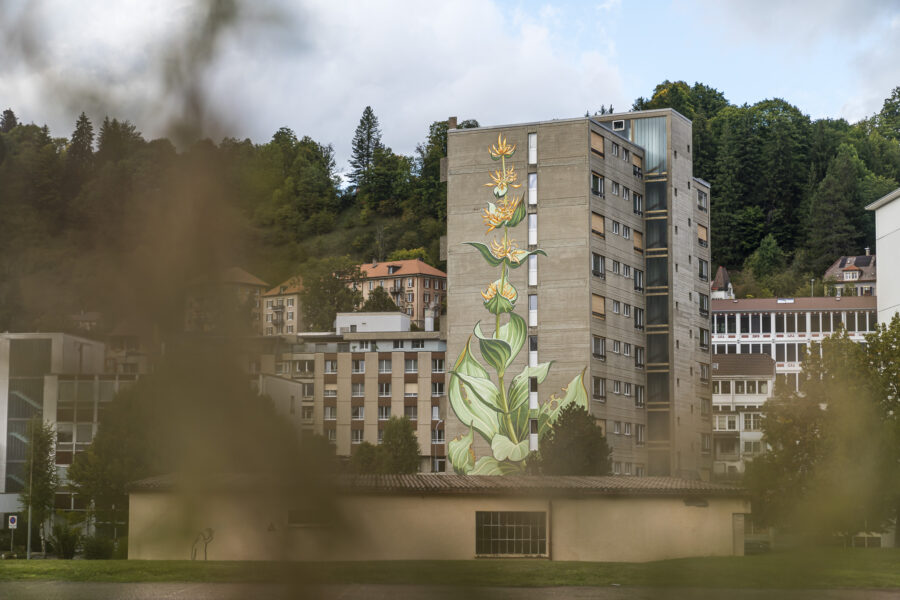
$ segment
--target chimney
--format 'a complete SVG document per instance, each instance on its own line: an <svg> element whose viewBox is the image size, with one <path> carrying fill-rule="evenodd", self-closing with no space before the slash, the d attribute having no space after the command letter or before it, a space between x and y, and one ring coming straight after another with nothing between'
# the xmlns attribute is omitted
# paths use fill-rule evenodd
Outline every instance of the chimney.
<svg viewBox="0 0 900 600"><path fill-rule="evenodd" d="M450 116L447 121L448 129L456 129L457 127L457 117L455 116Z"/></svg>
<svg viewBox="0 0 900 600"><path fill-rule="evenodd" d="M377 266L377 258L375 257L373 257L371 262L373 267Z"/></svg>
<svg viewBox="0 0 900 600"><path fill-rule="evenodd" d="M866 247L865 250L865 255L868 256L870 255L870 247Z"/></svg>

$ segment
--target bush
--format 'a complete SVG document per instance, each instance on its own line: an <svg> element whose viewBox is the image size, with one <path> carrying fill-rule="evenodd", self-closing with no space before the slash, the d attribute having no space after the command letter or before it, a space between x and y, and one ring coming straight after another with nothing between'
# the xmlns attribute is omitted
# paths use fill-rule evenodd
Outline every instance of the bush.
<svg viewBox="0 0 900 600"><path fill-rule="evenodd" d="M112 558L115 550L115 544L113 540L109 538L95 535L96 536L88 536L83 539L83 549L85 558L91 560L107 560Z"/></svg>
<svg viewBox="0 0 900 600"><path fill-rule="evenodd" d="M58 557L62 559L72 559L75 553L81 537L80 529L76 528L71 528L66 525L61 524L57 524L53 526L51 538L50 539Z"/></svg>
<svg viewBox="0 0 900 600"><path fill-rule="evenodd" d="M118 560L124 560L128 558L128 537L121 537L116 540L115 545L115 549L112 558Z"/></svg>

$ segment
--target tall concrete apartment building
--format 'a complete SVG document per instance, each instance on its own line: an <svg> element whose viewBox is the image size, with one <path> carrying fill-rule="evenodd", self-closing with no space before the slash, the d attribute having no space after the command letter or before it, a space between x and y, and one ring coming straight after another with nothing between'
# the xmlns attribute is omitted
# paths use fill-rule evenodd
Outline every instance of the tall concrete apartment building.
<svg viewBox="0 0 900 600"><path fill-rule="evenodd" d="M485 183L496 166L486 150L500 135L518 147L511 161L524 187L528 217L515 232L520 247L545 249L548 257L530 257L528 266L510 271L510 281L519 292L518 313L528 317L528 350L509 368L516 373L526 363L554 361L550 374L537 391L541 399L548 398L584 370L593 414L604 428L612 450L613 472L636 475L665 475L708 479L712 471L711 437L708 184L692 176L691 122L675 111L666 109L473 129L450 129L448 137L448 360L455 361L483 310L481 293L494 278L474 248L462 244L467 241L485 241L481 210L486 206ZM448 441L468 430L448 410ZM475 446L476 455L490 452L480 439Z"/></svg>

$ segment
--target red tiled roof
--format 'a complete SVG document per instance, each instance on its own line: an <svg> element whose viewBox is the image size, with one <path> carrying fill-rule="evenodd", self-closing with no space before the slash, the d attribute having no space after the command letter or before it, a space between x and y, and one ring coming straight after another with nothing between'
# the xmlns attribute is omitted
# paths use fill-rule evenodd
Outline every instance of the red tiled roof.
<svg viewBox="0 0 900 600"><path fill-rule="evenodd" d="M410 260L387 261L382 262L361 264L359 269L369 278L379 278L391 276L425 275L446 278L446 273L436 268L431 266L419 259L408 259ZM388 269L389 266L398 266L399 268L393 273L389 274Z"/></svg>
<svg viewBox="0 0 900 600"><path fill-rule="evenodd" d="M724 266L719 266L714 279L710 287L713 290L727 290L727 288L730 283L730 279L727 270Z"/></svg>
<svg viewBox="0 0 900 600"><path fill-rule="evenodd" d="M256 277L243 269L239 267L233 266L222 270L212 276L203 276L192 282L193 285L216 284L238 284L262 287L269 287L268 283Z"/></svg>
<svg viewBox="0 0 900 600"><path fill-rule="evenodd" d="M265 296L273 296L285 294L293 294L301 292L303 289L302 278L298 275L297 275L272 288L263 294ZM285 287L284 291L281 290Z"/></svg>
<svg viewBox="0 0 900 600"><path fill-rule="evenodd" d="M711 299L711 307L714 312L750 312L826 310L876 310L876 296L845 296L841 298L830 296L826 297L771 298L727 299Z"/></svg>

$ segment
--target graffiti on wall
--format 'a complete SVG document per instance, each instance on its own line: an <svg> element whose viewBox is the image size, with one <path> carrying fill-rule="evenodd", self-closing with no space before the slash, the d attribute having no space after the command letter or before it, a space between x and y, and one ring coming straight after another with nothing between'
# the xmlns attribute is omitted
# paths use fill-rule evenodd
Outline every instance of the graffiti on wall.
<svg viewBox="0 0 900 600"><path fill-rule="evenodd" d="M478 320L451 372L449 387L450 404L457 418L467 427L469 432L449 442L448 454L455 471L460 474L483 475L502 475L520 473L525 469L533 435L539 440L551 431L561 411L572 403L588 408L587 393L583 380L584 371L572 379L559 395L554 395L542 402L530 402L532 382L544 383L553 361L526 367L512 378L507 371L521 351L528 337L528 323L514 311L520 298L518 291L509 280L510 271L525 265L531 256L548 255L541 249L521 249L513 237L514 230L526 217L526 205L522 194L515 193L521 186L511 158L517 150L502 135L487 149L492 159L499 162L501 168L490 174L491 182L484 184L492 190L493 199L481 213L490 243L464 242L477 249L490 268L499 269L499 277L488 284L481 293L484 308L492 315L493 332L487 336ZM473 448L476 432L489 443L492 455L476 456ZM481 360L472 351L476 344Z"/></svg>

